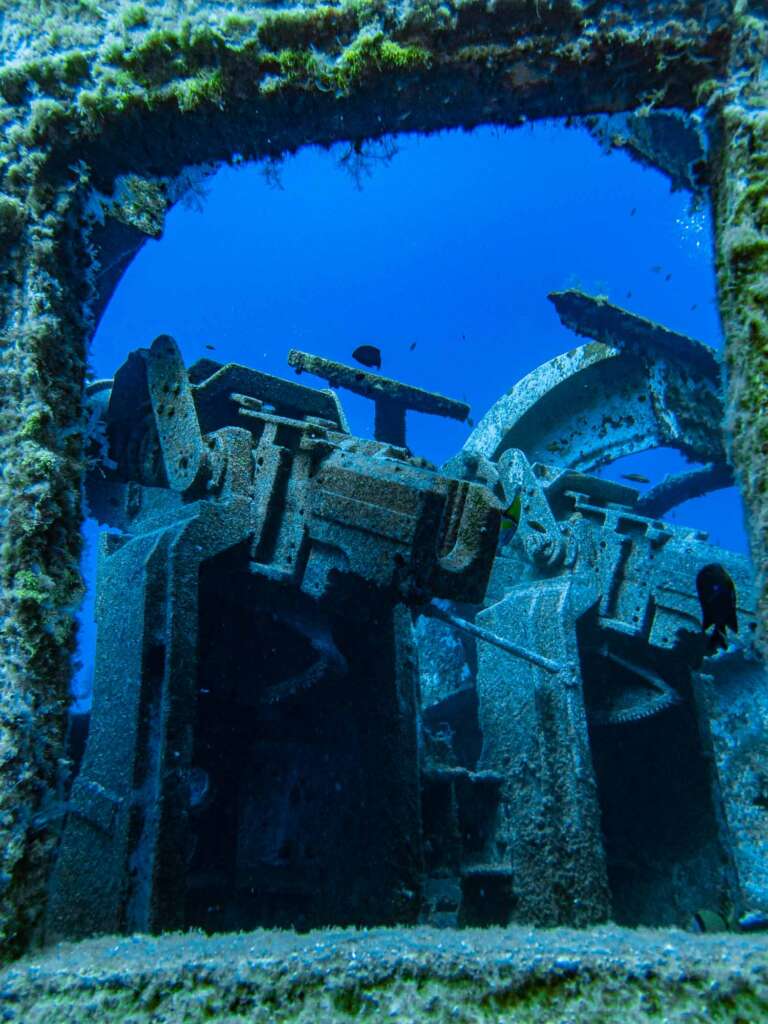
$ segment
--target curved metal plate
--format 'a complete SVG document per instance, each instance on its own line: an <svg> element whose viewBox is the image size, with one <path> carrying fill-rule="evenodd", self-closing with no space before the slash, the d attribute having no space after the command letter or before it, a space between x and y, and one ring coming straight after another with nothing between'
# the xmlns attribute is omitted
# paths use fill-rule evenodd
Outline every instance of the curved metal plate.
<svg viewBox="0 0 768 1024"><path fill-rule="evenodd" d="M531 462L547 462L588 473L621 457L656 447L674 447L690 460L707 464L727 463L720 429L723 416L719 359L712 349L579 291L551 294L564 324L594 340L557 357L532 371L492 406L467 439L463 449L496 461L507 448L521 448Z"/></svg>

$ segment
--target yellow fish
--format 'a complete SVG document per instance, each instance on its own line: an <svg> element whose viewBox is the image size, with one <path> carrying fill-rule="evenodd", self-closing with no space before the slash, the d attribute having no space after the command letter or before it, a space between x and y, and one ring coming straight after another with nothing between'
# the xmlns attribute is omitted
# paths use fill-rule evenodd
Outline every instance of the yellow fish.
<svg viewBox="0 0 768 1024"><path fill-rule="evenodd" d="M502 512L501 525L501 529L514 529L519 525L522 503L519 491L508 508Z"/></svg>

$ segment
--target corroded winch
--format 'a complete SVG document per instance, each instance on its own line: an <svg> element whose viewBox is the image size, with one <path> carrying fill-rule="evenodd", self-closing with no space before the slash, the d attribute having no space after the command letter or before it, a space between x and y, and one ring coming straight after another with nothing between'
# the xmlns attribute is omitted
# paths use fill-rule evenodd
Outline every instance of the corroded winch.
<svg viewBox="0 0 768 1024"><path fill-rule="evenodd" d="M351 436L335 392L301 385L240 366L201 360L188 370L169 336L130 356L113 381L92 384L93 443L87 495L93 515L113 529L101 538L93 712L85 752L74 779L51 887L47 933L58 938L111 931L410 922L586 924L613 916L624 923L683 924L702 906L726 916L768 911L767 869L754 852L765 832L768 783L759 756L768 718L765 670L750 645L756 605L746 559L708 544L705 535L658 519L674 503L731 479L719 435L719 367L710 350L573 292L556 298L563 315L595 340L532 373L488 412L460 453L439 471L404 447L407 408L464 418L463 404L304 353L291 353L291 364L377 401L377 440ZM708 659L694 581L701 566L720 563L736 582L740 640L721 655ZM601 463L655 444L675 445L705 468L668 479L646 494L593 475Z"/></svg>
<svg viewBox="0 0 768 1024"><path fill-rule="evenodd" d="M411 637L411 606L436 596L467 602L481 601L496 549L501 503L485 486L439 473L401 446L350 436L336 395L234 365L200 361L187 372L173 338L161 335L150 348L131 355L113 381L90 389L100 417L102 454L88 480L88 499L94 516L114 529L102 536L97 603L98 632L92 717L85 758L71 791L70 812L56 866L49 918L52 933L69 935L125 929L164 929L195 924L222 928L261 923L416 919L419 909L420 848L417 660ZM365 881L349 882L350 858L366 864L377 849ZM420 392L421 407L444 414L450 400ZM417 391L390 383L392 392L407 406Z"/></svg>

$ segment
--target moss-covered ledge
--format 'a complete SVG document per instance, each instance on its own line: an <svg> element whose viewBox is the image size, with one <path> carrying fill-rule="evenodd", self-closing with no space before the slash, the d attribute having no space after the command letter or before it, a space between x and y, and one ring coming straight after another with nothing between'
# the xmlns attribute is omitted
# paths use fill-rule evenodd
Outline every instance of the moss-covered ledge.
<svg viewBox="0 0 768 1024"><path fill-rule="evenodd" d="M263 931L224 936L109 937L61 947L25 959L0 972L0 997L5 1021L44 1024L76 1024L91 1019L107 1024L182 1021L192 1024L214 1020L234 1024L309 1024L371 1019L403 1024L419 1021L477 1024L491 1020L519 1024L588 1021L592 1024L707 1022L754 1024L768 1017L768 939L743 936L696 936L685 933L601 927L590 931L505 929L449 931L424 928L318 931L302 934Z"/></svg>
<svg viewBox="0 0 768 1024"><path fill-rule="evenodd" d="M759 63L764 4L751 15L742 0L669 0L651 5L634 0L407 0L350 0L294 6L197 0L133 3L105 0L0 0L0 531L0 940L4 957L14 956L35 939L57 811L55 795L73 640L73 612L79 597L79 494L84 426L81 403L87 348L98 311L141 238L161 233L166 210L189 183L186 168L228 160L275 159L304 145L347 140L357 145L385 134L493 122L514 125L526 119L674 106L688 111L707 98L724 137L740 137L733 120L765 112L759 92L743 100ZM739 204L733 169L748 175L747 189L761 180L763 155L745 143L743 166L724 145L716 162L721 274L731 363L752 378L761 371L740 305L742 288L758 286L746 251L739 258L747 271L736 273L724 255L731 251L729 228L761 232L757 199ZM756 561L766 558L762 492L748 483L762 473L757 411L752 419L732 415L734 457L749 494ZM754 291L751 318L762 325L764 309ZM736 383L731 398L737 412L744 390Z"/></svg>
<svg viewBox="0 0 768 1024"><path fill-rule="evenodd" d="M768 89L764 75L765 56L768 51L768 20L764 3L746 4L733 36L729 68L731 81L740 85L725 89L715 102L712 120L713 152L713 196L719 305L726 339L727 393L727 438L747 511L753 563L756 572L764 650L768 641Z"/></svg>

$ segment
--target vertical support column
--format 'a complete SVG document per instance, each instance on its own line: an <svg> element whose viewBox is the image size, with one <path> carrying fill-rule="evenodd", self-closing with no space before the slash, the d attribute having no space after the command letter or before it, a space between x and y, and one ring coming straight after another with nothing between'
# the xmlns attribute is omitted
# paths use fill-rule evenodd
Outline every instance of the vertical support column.
<svg viewBox="0 0 768 1024"><path fill-rule="evenodd" d="M198 680L199 592L200 569L203 563L243 542L249 535L250 503L244 498L233 498L226 502L201 502L197 514L178 531L170 547L167 568L168 603L166 621L166 670L159 716L156 774L150 785L156 786L156 793L148 812L136 859L149 864L145 917L133 924L155 932L181 928L185 925L190 790L189 773L193 752Z"/></svg>
<svg viewBox="0 0 768 1024"><path fill-rule="evenodd" d="M600 813L590 751L577 648L576 621L594 599L594 595L581 592L569 579L554 579L515 587L498 603L478 614L478 624L561 663L566 667L556 674L480 641L477 685L483 746L479 768L503 775L496 827L487 848L488 875L508 870L512 919L546 926L563 925L583 926L608 918L610 903L600 825Z"/></svg>
<svg viewBox="0 0 768 1024"><path fill-rule="evenodd" d="M46 186L20 180L11 195L3 185L0 257L0 726L0 943L3 959L23 951L40 929L45 903L45 887L57 829L49 813L59 782L75 635L74 609L82 596L79 556L81 550L82 396L86 349L86 305L80 274L90 262L78 212L81 199L90 189L84 173L77 186L67 170L63 182L41 169Z"/></svg>
<svg viewBox="0 0 768 1024"><path fill-rule="evenodd" d="M97 933L120 931L124 926L128 891L127 862L134 791L149 767L143 763L149 752L154 708L162 681L164 658L163 637L156 634L165 603L164 569L168 543L168 533L135 538L109 553L112 538L102 535L96 613L98 627L91 726L82 768L73 786L69 810L51 880L46 929L48 941L79 938Z"/></svg>
<svg viewBox="0 0 768 1024"><path fill-rule="evenodd" d="M698 714L699 727L709 758L713 795L722 845L729 855L735 882L732 898L737 915L757 911L768 915L768 860L765 854L768 831L768 771L765 760L768 747L768 672L762 663L732 657L711 659L703 671L697 673L692 691Z"/></svg>
<svg viewBox="0 0 768 1024"><path fill-rule="evenodd" d="M71 804L53 874L47 926L48 941L126 930L156 931L182 927L184 922L189 788L188 782L197 684L198 583L201 563L243 541L248 537L249 502L236 497L225 503L190 506L190 518L158 533L137 536L103 559L99 573L97 659L91 728L81 771L73 786Z"/></svg>
<svg viewBox="0 0 768 1024"><path fill-rule="evenodd" d="M725 359L727 372L726 438L747 512L747 522L758 594L759 644L768 653L768 292L765 285L768 278L768 91L764 72L765 40L768 36L768 20L763 3L746 2L733 17L732 46L730 60L731 83L727 103L717 107L711 128L714 225L719 302L726 343Z"/></svg>

